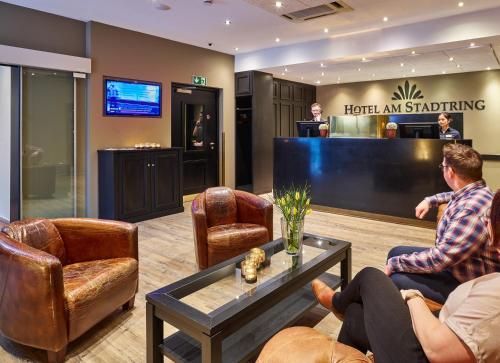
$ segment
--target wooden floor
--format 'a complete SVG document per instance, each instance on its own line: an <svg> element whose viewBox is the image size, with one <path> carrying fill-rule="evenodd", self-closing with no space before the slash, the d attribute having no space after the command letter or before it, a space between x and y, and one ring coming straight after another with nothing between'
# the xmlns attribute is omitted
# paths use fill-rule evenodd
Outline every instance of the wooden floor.
<svg viewBox="0 0 500 363"><path fill-rule="evenodd" d="M186 212L138 223L139 229L140 282L135 307L132 311L124 313L118 310L77 340L69 345L67 362L146 362L145 309L145 294L151 291L187 276L197 271L195 261L190 210L190 203L184 203ZM383 269L386 255L390 248L397 245L431 246L433 244L434 230L401 225L321 212L313 211L306 219L304 231L350 241L353 246L353 275L365 266L372 266ZM43 351L22 346L0 336L0 362L19 362L23 361L46 362L46 357ZM330 313L316 325L317 329L336 337L340 324ZM274 237L278 238L280 234L279 213L274 210ZM170 326L165 325L166 335L173 331Z"/></svg>

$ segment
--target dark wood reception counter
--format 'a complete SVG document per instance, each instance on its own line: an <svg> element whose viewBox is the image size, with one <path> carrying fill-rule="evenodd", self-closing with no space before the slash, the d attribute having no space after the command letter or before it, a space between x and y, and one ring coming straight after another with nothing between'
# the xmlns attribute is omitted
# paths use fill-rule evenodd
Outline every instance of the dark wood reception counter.
<svg viewBox="0 0 500 363"><path fill-rule="evenodd" d="M438 166L442 161L442 146L451 141L428 139L315 138L274 138L274 173L273 186L275 190L295 184L300 185L307 182L311 187L313 205L404 218L415 219L415 206L426 196L450 190L443 178L442 173ZM426 219L430 221L435 219L435 212L428 215ZM461 140L456 142L472 145L472 140Z"/></svg>

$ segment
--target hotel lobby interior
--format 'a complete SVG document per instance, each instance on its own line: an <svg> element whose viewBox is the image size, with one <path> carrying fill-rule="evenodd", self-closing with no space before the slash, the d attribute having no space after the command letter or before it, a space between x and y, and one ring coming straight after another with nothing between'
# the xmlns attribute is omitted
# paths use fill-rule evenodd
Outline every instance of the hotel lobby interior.
<svg viewBox="0 0 500 363"><path fill-rule="evenodd" d="M310 283L318 277L341 291L366 266L385 272L388 252L396 246L433 247L443 209L434 208L423 218L417 218L415 207L426 197L451 190L442 151L449 143L474 147L482 156L482 177L493 193L500 189L500 21L499 0L432 1L360 0L121 0L51 1L0 0L0 164L4 172L0 180L0 362L306 362L341 362L340 352L322 361L314 355L278 359L267 344L276 333L297 325L311 328L331 345L338 338L343 323L317 301ZM443 137L437 118L449 113L460 140ZM316 122L310 106L319 103L321 122ZM307 341L297 341L288 353L302 345L307 351ZM300 240L298 252L293 247L296 229ZM368 362L378 357L368 352Z"/></svg>

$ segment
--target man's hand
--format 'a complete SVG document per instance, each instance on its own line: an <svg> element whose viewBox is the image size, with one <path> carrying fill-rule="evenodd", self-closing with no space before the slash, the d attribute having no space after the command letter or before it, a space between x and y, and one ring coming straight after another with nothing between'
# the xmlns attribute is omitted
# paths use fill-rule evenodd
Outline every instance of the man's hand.
<svg viewBox="0 0 500 363"><path fill-rule="evenodd" d="M419 203L415 209L415 214L417 218L421 219L425 217L429 211L431 206L429 202L425 199Z"/></svg>

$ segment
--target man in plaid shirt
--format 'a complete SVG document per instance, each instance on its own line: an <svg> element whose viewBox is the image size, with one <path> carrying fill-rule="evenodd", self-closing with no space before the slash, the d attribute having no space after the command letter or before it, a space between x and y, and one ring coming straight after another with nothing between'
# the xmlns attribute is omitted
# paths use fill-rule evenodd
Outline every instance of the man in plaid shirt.
<svg viewBox="0 0 500 363"><path fill-rule="evenodd" d="M498 249L491 245L486 223L493 195L482 178L482 162L480 154L468 146L460 144L446 144L443 148L443 161L440 167L442 169L444 178L452 191L425 198L416 208L416 218L423 218L431 207L436 207L440 204L449 203L437 227L435 247L429 248L400 246L394 248L389 252L386 271L399 289L419 289L425 296L438 302L443 303L451 292L461 283L489 273L500 271L500 257Z"/></svg>

